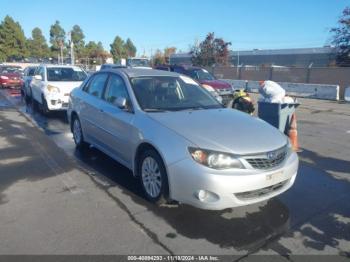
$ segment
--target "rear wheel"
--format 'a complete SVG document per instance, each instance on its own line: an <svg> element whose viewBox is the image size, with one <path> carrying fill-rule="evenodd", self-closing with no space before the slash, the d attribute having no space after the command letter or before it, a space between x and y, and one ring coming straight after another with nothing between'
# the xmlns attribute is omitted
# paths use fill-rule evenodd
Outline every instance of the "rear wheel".
<svg viewBox="0 0 350 262"><path fill-rule="evenodd" d="M169 198L169 191L168 180L165 167L163 162L160 156L155 150L150 149L143 152L138 163L138 174L144 193L146 197L149 201L158 205L164 204L168 202Z"/></svg>
<svg viewBox="0 0 350 262"><path fill-rule="evenodd" d="M72 129L73 137L75 144L78 149L88 148L89 144L84 141L84 138L82 130L80 121L78 117L76 116L73 117L72 125Z"/></svg>

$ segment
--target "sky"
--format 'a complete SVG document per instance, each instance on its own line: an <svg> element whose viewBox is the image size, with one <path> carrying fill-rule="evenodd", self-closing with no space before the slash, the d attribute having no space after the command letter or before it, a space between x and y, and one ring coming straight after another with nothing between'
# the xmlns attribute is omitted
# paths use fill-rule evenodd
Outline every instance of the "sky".
<svg viewBox="0 0 350 262"><path fill-rule="evenodd" d="M48 0L0 0L0 21L8 14L21 24L26 36L30 37L32 29L36 27L40 27L48 41L50 27L57 19L67 33L76 23L82 28L87 41L101 41L107 50L117 34L126 40L129 36L136 46L140 56L144 53L149 55L157 49L174 46L180 51L186 52L194 42L203 40L208 32L214 32L216 36L232 43L231 50L274 49L312 47L319 47L328 44L331 36L329 29L335 26L342 11L346 6L350 6L350 0L171 0Z"/></svg>

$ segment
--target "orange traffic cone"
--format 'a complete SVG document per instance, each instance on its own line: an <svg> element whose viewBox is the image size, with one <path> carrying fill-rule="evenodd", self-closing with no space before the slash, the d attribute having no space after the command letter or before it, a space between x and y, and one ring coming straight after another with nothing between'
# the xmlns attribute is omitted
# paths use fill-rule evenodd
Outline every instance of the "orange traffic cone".
<svg viewBox="0 0 350 262"><path fill-rule="evenodd" d="M299 152L298 136L297 131L297 122L295 113L293 113L291 120L290 128L289 129L288 134L292 148L295 152Z"/></svg>

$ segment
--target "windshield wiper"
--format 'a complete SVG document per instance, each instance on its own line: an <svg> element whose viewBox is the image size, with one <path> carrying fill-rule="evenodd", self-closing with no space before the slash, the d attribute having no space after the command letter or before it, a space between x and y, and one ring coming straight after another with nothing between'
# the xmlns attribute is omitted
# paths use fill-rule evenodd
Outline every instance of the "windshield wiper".
<svg viewBox="0 0 350 262"><path fill-rule="evenodd" d="M147 109L143 109L143 111L148 112L167 112L167 110L160 109L154 108L145 108Z"/></svg>

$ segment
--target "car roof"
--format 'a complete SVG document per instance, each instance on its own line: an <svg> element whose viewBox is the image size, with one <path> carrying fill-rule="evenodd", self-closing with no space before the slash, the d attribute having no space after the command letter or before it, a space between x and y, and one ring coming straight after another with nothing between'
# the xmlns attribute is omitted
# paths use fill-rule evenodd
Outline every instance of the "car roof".
<svg viewBox="0 0 350 262"><path fill-rule="evenodd" d="M117 71L118 72L122 72L131 78L135 77L148 76L167 76L176 77L180 76L180 74L172 72L161 70L150 69L134 68L120 68L118 69L110 69L105 71L108 71L113 72Z"/></svg>
<svg viewBox="0 0 350 262"><path fill-rule="evenodd" d="M53 68L51 67L58 68L56 67L63 68L81 68L78 66L72 65L68 65L52 64L42 64L39 66L43 66L49 68Z"/></svg>

